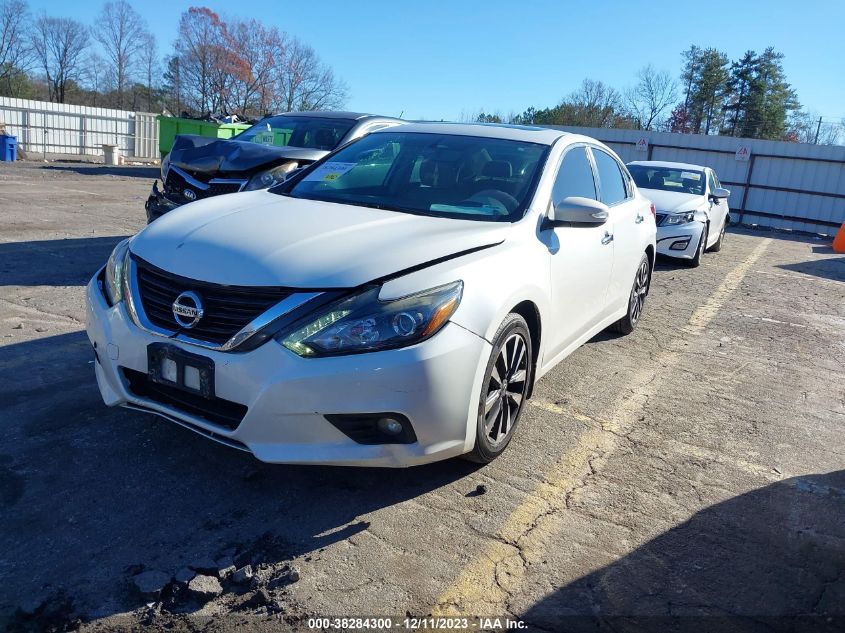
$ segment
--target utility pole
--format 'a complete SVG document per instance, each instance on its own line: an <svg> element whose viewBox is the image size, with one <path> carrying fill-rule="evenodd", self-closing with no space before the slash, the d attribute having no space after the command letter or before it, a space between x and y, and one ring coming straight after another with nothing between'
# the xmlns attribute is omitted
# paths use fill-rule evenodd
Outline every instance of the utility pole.
<svg viewBox="0 0 845 633"><path fill-rule="evenodd" d="M820 128L822 121L822 117L820 116L818 120L816 134L815 132L814 144L818 144L819 136L820 132Z"/></svg>

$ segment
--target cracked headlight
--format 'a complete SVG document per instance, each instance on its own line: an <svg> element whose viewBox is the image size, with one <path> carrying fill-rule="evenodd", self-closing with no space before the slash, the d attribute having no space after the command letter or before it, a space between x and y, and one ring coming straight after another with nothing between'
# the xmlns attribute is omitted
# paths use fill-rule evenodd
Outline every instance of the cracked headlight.
<svg viewBox="0 0 845 633"><path fill-rule="evenodd" d="M116 245L107 262L104 275L105 287L105 294L111 305L115 305L123 299L123 294L124 278L129 250L128 245L130 240L127 238Z"/></svg>
<svg viewBox="0 0 845 633"><path fill-rule="evenodd" d="M695 212L689 212L685 213L672 214L667 215L662 224L665 226L670 225L680 225L689 223L694 222Z"/></svg>
<svg viewBox="0 0 845 633"><path fill-rule="evenodd" d="M409 346L423 341L437 333L457 309L462 296L463 282L458 281L394 300L380 301L378 297L381 287L374 287L326 306L303 321L276 335L276 339L289 350L303 357L331 356L375 351Z"/></svg>
<svg viewBox="0 0 845 633"><path fill-rule="evenodd" d="M291 161L265 171L260 172L251 177L243 189L243 191L259 190L268 188L284 182L290 173L298 167L296 161Z"/></svg>

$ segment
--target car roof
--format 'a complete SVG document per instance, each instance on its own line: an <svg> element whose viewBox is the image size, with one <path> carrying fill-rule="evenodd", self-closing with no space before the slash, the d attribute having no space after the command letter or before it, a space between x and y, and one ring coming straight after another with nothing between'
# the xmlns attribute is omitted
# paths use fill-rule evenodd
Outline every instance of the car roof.
<svg viewBox="0 0 845 633"><path fill-rule="evenodd" d="M657 167L674 168L681 169L702 171L706 169L706 167L700 165L685 163L665 161L632 161L626 164L629 165L633 165Z"/></svg>
<svg viewBox="0 0 845 633"><path fill-rule="evenodd" d="M271 116L306 116L318 118L333 119L342 119L353 120L370 119L374 118L390 120L401 121L398 118L359 112L343 111L334 111L328 110L326 111L314 111L288 112Z"/></svg>
<svg viewBox="0 0 845 633"><path fill-rule="evenodd" d="M497 138L550 145L560 138L565 136L575 138L576 136L560 130L530 126L503 124L466 123L434 122L418 122L404 125L400 130L390 128L373 132L374 134L390 132L402 132L458 135Z"/></svg>

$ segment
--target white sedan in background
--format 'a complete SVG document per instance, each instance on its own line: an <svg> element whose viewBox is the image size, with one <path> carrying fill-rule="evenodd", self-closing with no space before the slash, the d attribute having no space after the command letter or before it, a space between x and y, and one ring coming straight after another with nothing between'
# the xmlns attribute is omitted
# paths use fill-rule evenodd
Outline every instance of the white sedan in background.
<svg viewBox="0 0 845 633"><path fill-rule="evenodd" d="M718 252L722 247L726 227L730 221L728 199L730 191L721 187L715 173L711 168L691 164L656 161L635 161L627 165L640 191L654 203L657 213L657 249L659 254L682 259L692 267L698 266L705 251Z"/></svg>
<svg viewBox="0 0 845 633"><path fill-rule="evenodd" d="M408 466L464 454L481 463L495 459L509 444L535 381L604 327L630 333L641 317L654 263L656 230L651 206L613 151L591 138L540 128L419 123L375 132L342 148L270 190L222 195L184 205L120 244L87 288L88 334L94 350L97 381L106 403L155 413L223 444L248 451L267 462Z"/></svg>

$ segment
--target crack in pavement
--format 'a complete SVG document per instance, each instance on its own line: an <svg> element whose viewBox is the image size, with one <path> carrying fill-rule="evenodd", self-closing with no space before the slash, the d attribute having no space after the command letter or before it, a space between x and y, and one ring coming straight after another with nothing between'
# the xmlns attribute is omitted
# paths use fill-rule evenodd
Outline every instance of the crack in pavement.
<svg viewBox="0 0 845 633"><path fill-rule="evenodd" d="M651 361L640 366L606 420L600 421L581 415L596 424L582 435L577 446L563 455L544 476L534 492L513 510L501 527L497 536L488 540L477 557L459 573L453 584L438 597L433 608L433 614L450 615L510 612L510 602L515 595L529 562L529 554L544 551L543 535L535 536L544 517L567 509L577 491L601 473L592 465L614 452L637 428L638 414L647 408L650 396L657 395L661 382L690 350L688 345L669 345L658 353ZM765 239L731 270L704 303L696 309L679 333L696 336L702 333L741 284L750 269L770 245L772 239ZM509 582L504 587L499 579L507 572Z"/></svg>

